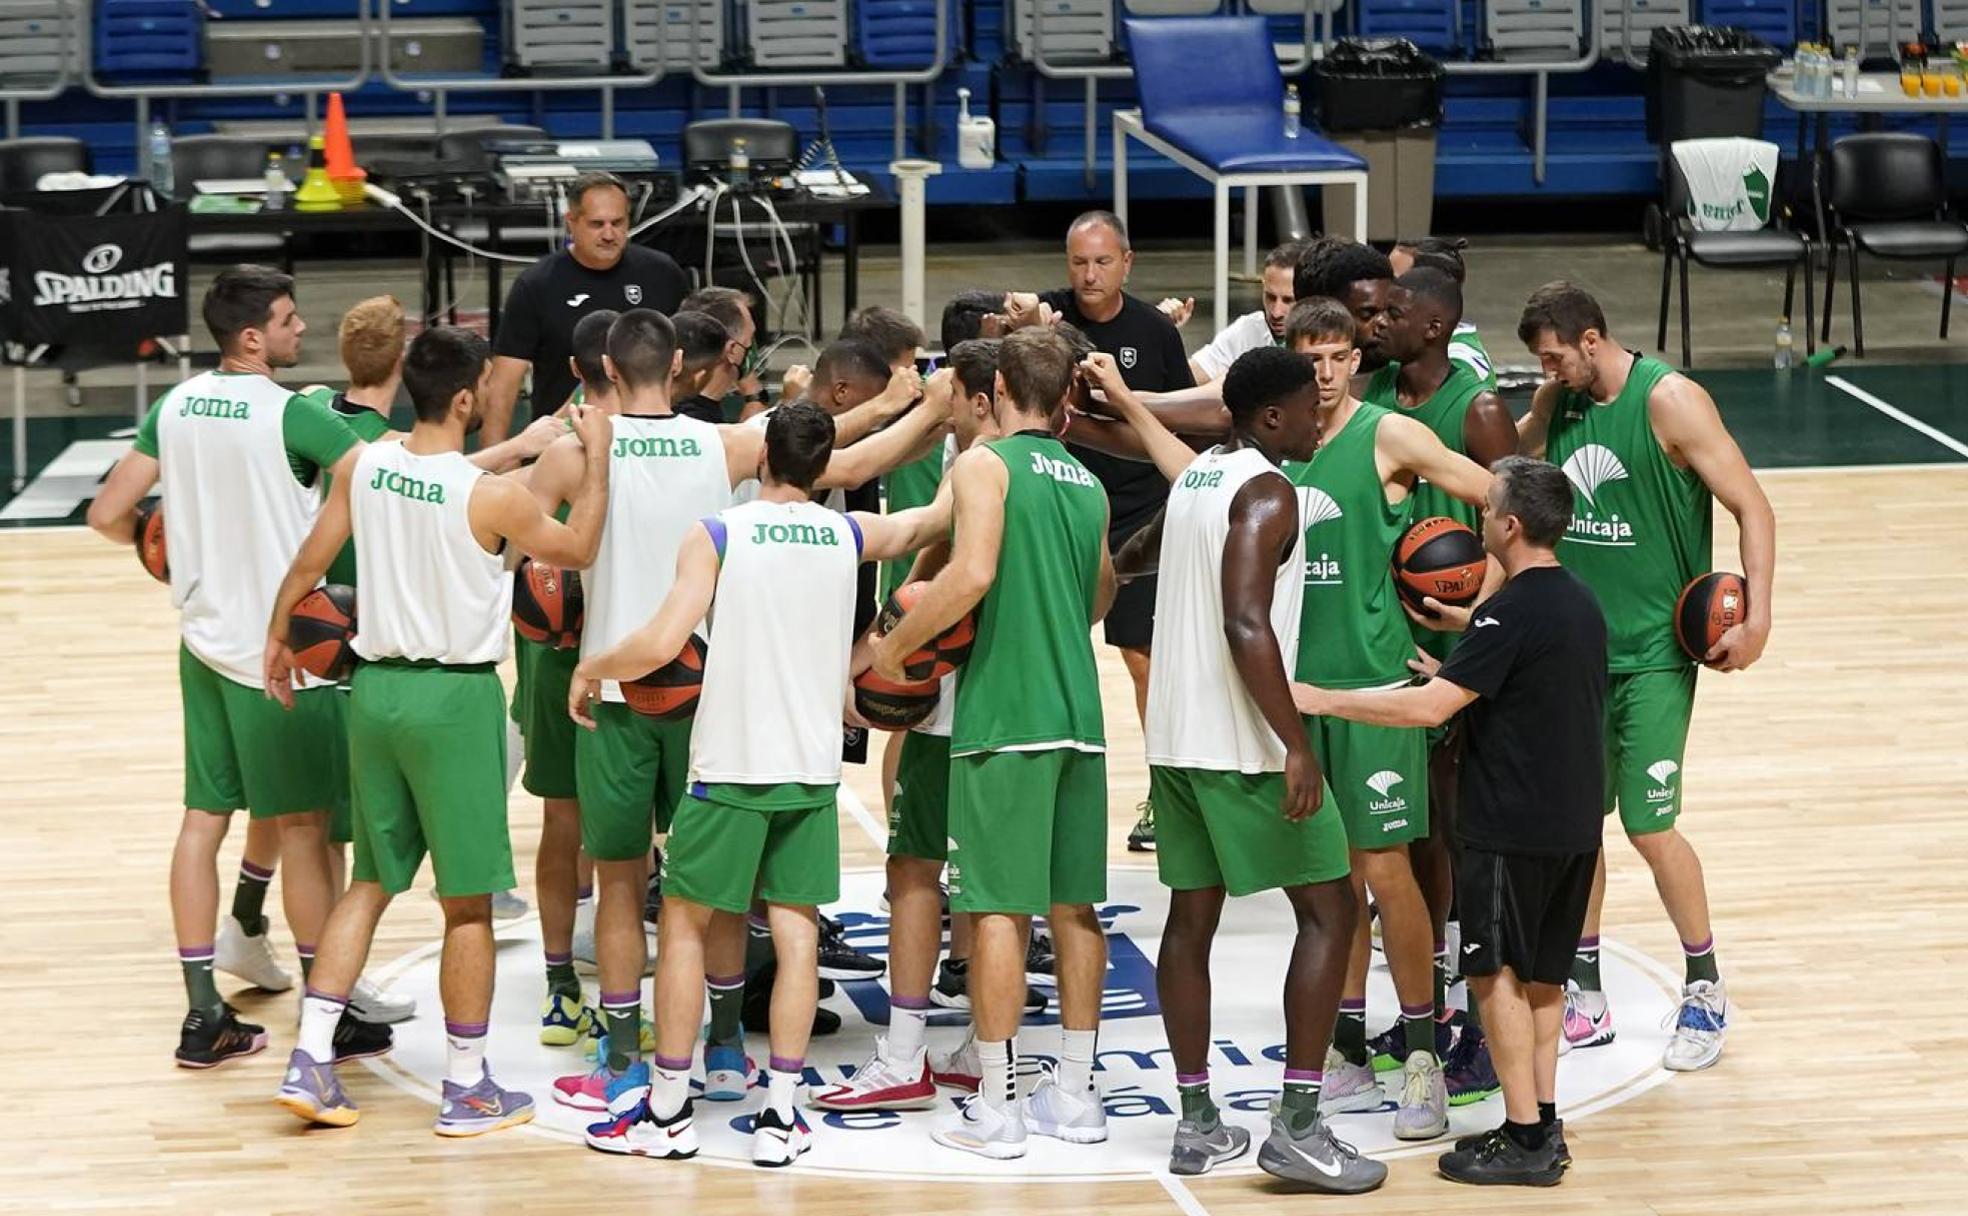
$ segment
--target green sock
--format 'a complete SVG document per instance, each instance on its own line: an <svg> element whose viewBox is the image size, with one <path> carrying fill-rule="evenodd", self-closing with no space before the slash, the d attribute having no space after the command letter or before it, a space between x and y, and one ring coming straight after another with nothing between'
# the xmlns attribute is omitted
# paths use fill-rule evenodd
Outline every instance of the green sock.
<svg viewBox="0 0 1968 1216"><path fill-rule="evenodd" d="M1367 1063L1367 1041L1365 1017L1365 1000L1342 1001L1335 1028L1333 1046L1348 1063L1356 1066Z"/></svg>
<svg viewBox="0 0 1968 1216"><path fill-rule="evenodd" d="M1317 1120L1319 1088L1317 1084L1288 1081L1283 1086L1280 1113L1293 1135L1303 1135Z"/></svg>
<svg viewBox="0 0 1968 1216"><path fill-rule="evenodd" d="M1575 954L1571 977L1581 990L1591 992L1602 991L1600 968L1600 953L1599 938L1595 936L1581 938Z"/></svg>
<svg viewBox="0 0 1968 1216"><path fill-rule="evenodd" d="M1205 1133L1215 1130L1219 1123L1219 1112L1211 1096L1208 1076L1205 1072L1186 1082L1178 1077L1178 1090L1182 1119L1194 1123Z"/></svg>
<svg viewBox="0 0 1968 1216"><path fill-rule="evenodd" d="M305 985L311 975L311 971L315 961L315 951L311 945L296 945L297 955L302 974L303 984Z"/></svg>
<svg viewBox="0 0 1968 1216"><path fill-rule="evenodd" d="M224 1003L216 987L213 965L213 947L208 946L190 951L180 949L179 954L190 1010L201 1011L215 1018L220 1015Z"/></svg>
<svg viewBox="0 0 1968 1216"><path fill-rule="evenodd" d="M748 919L748 924L744 968L747 976L755 975L763 967L774 960L775 955L773 942L769 929L762 918Z"/></svg>
<svg viewBox="0 0 1968 1216"><path fill-rule="evenodd" d="M263 914L264 901L273 872L261 869L249 861L242 861L230 913L240 924L249 936L260 936L268 930L268 923Z"/></svg>
<svg viewBox="0 0 1968 1216"><path fill-rule="evenodd" d="M707 977L707 984L710 1018L706 1039L708 1044L716 1046L733 1045L741 1042L743 1033L741 1024L745 981L743 974L729 977Z"/></svg>
<svg viewBox="0 0 1968 1216"><path fill-rule="evenodd" d="M610 1069L619 1073L631 1067L640 1056L640 996L617 1005L604 1000L601 1007L607 1036L608 1055L607 1062Z"/></svg>
<svg viewBox="0 0 1968 1216"><path fill-rule="evenodd" d="M1449 984L1448 957L1446 945L1438 943L1433 958L1433 999L1435 1010L1439 1017L1447 1008L1447 989Z"/></svg>
<svg viewBox="0 0 1968 1216"><path fill-rule="evenodd" d="M550 995L566 996L578 1002L582 994L582 987L573 965L571 956L559 956L548 954L546 964L546 974L547 988Z"/></svg>
<svg viewBox="0 0 1968 1216"><path fill-rule="evenodd" d="M1685 982L1691 984L1699 981L1718 982L1720 978L1714 951L1714 944L1712 934L1707 941L1698 945L1684 944Z"/></svg>
<svg viewBox="0 0 1968 1216"><path fill-rule="evenodd" d="M1404 1006L1400 1019L1405 1047L1410 1054L1418 1051L1432 1053L1436 1051L1435 1026L1432 1008L1414 1012Z"/></svg>

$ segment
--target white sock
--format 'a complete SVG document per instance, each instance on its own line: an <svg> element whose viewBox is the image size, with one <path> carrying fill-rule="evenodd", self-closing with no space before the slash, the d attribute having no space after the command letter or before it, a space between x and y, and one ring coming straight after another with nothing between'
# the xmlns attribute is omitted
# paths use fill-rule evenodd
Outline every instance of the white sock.
<svg viewBox="0 0 1968 1216"><path fill-rule="evenodd" d="M651 1112L659 1119L669 1119L682 1109L689 1095L690 1064L686 1060L681 1068L673 1068L651 1060L652 1083L649 1101Z"/></svg>
<svg viewBox="0 0 1968 1216"><path fill-rule="evenodd" d="M774 1068L768 1070L768 1092L766 1105L790 1125L794 1117L795 1096L802 1079L802 1071L786 1071Z"/></svg>
<svg viewBox="0 0 1968 1216"><path fill-rule="evenodd" d="M1062 1028L1062 1058L1057 1074L1057 1082L1062 1089L1070 1093L1081 1094L1093 1087L1092 1076L1097 1030L1074 1030Z"/></svg>
<svg viewBox="0 0 1968 1216"><path fill-rule="evenodd" d="M447 1019L445 1023L447 1050L446 1079L453 1084L469 1088L478 1084L486 1074L484 1060L488 1036L486 1023L458 1023Z"/></svg>
<svg viewBox="0 0 1968 1216"><path fill-rule="evenodd" d="M887 1039L887 1052L890 1060L905 1064L913 1060L924 1048L927 1008L902 1008L891 1004L889 1029Z"/></svg>
<svg viewBox="0 0 1968 1216"><path fill-rule="evenodd" d="M347 1002L345 998L332 997L310 990L301 1001L301 1021L297 1047L317 1063L331 1063L333 1056L333 1035Z"/></svg>
<svg viewBox="0 0 1968 1216"><path fill-rule="evenodd" d="M1018 1098L1016 1078L1012 1066L1014 1040L996 1041L977 1040L982 1077L978 1093L981 1100L1001 1110L1015 1107Z"/></svg>

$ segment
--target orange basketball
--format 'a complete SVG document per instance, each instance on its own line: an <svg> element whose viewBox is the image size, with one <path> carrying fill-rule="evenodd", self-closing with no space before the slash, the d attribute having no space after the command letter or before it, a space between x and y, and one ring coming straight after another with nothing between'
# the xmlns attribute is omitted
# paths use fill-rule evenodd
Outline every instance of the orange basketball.
<svg viewBox="0 0 1968 1216"><path fill-rule="evenodd" d="M157 581L168 583L170 579L166 548L164 516L160 500L151 499L138 505L135 541L136 552L141 565Z"/></svg>
<svg viewBox="0 0 1968 1216"><path fill-rule="evenodd" d="M1706 656L1727 630L1746 619L1749 599L1746 583L1742 576L1730 571L1715 571L1698 577L1687 584L1677 600L1674 622L1677 641L1689 656L1699 662L1706 662Z"/></svg>
<svg viewBox="0 0 1968 1216"><path fill-rule="evenodd" d="M902 665L905 673L912 680L932 682L953 672L968 659L977 632L974 610L908 656ZM881 634L890 633L903 618L920 600L928 585L924 580L898 586L887 600L878 618L878 629Z"/></svg>
<svg viewBox="0 0 1968 1216"><path fill-rule="evenodd" d="M529 558L524 559L515 572L512 617L515 627L524 638L559 649L569 649L579 645L584 613L582 584L578 574Z"/></svg>
<svg viewBox="0 0 1968 1216"><path fill-rule="evenodd" d="M885 678L871 668L854 677L856 711L872 726L886 731L903 731L920 724L932 715L937 705L941 682L935 679L910 683L896 683Z"/></svg>
<svg viewBox="0 0 1968 1216"><path fill-rule="evenodd" d="M701 694L708 647L700 636L692 634L682 651L670 662L635 680L620 682L624 699L630 708L638 713L664 721L686 720L695 712Z"/></svg>
<svg viewBox="0 0 1968 1216"><path fill-rule="evenodd" d="M1480 538L1469 527L1448 517L1435 516L1419 520L1403 534L1394 551L1393 564L1396 587L1403 599L1420 610L1424 597L1431 597L1446 605L1464 606L1473 602L1482 588L1487 562Z"/></svg>
<svg viewBox="0 0 1968 1216"><path fill-rule="evenodd" d="M351 643L356 632L356 590L346 585L328 584L311 591L296 606L291 617L289 643L298 664L305 670L319 678L338 682L347 679L357 658Z"/></svg>

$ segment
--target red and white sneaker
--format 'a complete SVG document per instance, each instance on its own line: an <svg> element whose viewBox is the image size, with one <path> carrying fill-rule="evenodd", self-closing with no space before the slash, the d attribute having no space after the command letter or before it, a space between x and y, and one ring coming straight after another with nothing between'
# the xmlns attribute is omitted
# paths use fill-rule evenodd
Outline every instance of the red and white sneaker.
<svg viewBox="0 0 1968 1216"><path fill-rule="evenodd" d="M892 1061L887 1054L887 1039L878 1038L874 1053L843 1083L810 1095L810 1105L824 1109L843 1111L924 1109L937 1104L936 1085L924 1052L918 1051L910 1060Z"/></svg>
<svg viewBox="0 0 1968 1216"><path fill-rule="evenodd" d="M936 1085L976 1093L981 1083L981 1063L973 1033L967 1033L961 1044L953 1052L932 1054L929 1058L929 1070L931 1078Z"/></svg>
<svg viewBox="0 0 1968 1216"><path fill-rule="evenodd" d="M618 1076L604 1062L588 1073L559 1077L553 1083L553 1097L559 1104L583 1111L604 1112L608 1110L607 1091L609 1084Z"/></svg>
<svg viewBox="0 0 1968 1216"><path fill-rule="evenodd" d="M1615 1032L1609 1003L1603 993L1585 993L1574 984L1568 983L1565 991L1562 1027L1558 1046L1560 1056L1572 1050L1589 1048L1609 1044L1614 1041Z"/></svg>

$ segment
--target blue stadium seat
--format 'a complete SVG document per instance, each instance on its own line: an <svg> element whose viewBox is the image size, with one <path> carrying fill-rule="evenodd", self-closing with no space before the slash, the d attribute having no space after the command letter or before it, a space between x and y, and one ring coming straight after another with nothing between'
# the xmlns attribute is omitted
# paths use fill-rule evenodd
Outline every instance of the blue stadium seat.
<svg viewBox="0 0 1968 1216"><path fill-rule="evenodd" d="M1357 15L1360 35L1368 37L1393 37L1406 38L1422 50L1439 55L1460 50L1458 0L1359 0Z"/></svg>
<svg viewBox="0 0 1968 1216"><path fill-rule="evenodd" d="M99 0L93 42L93 61L96 72L124 76L162 77L195 75L204 69L203 11L196 0Z"/></svg>

